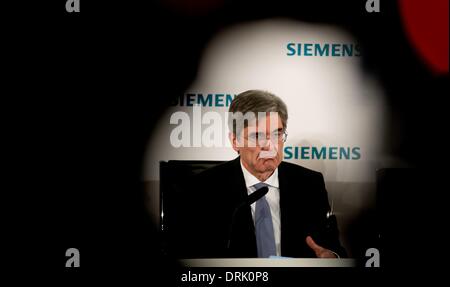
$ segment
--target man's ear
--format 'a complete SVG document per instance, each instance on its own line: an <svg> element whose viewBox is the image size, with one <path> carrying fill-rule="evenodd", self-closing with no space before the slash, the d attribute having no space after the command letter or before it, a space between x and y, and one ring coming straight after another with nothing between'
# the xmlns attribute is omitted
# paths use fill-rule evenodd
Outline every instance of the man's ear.
<svg viewBox="0 0 450 287"><path fill-rule="evenodd" d="M234 150L239 153L239 145L238 140L236 134L235 134L231 132L229 134L229 139L231 143Z"/></svg>

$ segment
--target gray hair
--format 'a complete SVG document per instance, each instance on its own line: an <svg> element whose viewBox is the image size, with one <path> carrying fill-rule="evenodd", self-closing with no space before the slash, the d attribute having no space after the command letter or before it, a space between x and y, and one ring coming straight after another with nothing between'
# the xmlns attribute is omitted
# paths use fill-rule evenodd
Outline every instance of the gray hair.
<svg viewBox="0 0 450 287"><path fill-rule="evenodd" d="M235 113L239 112L243 114L250 112L257 114L260 112L276 112L281 119L283 126L284 131L287 127L288 113L286 104L278 97L270 92L259 90L248 90L237 95L233 100L230 105L229 109L229 113ZM241 132L237 130L236 119L230 116L228 119L228 126L230 130L237 135ZM244 128L248 126L248 121L244 121Z"/></svg>

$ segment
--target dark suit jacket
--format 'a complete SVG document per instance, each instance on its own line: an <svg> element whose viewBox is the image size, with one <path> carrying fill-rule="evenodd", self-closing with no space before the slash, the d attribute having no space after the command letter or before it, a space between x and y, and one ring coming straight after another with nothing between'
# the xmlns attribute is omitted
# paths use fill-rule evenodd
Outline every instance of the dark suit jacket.
<svg viewBox="0 0 450 287"><path fill-rule="evenodd" d="M185 197L180 199L177 214L177 222L171 243L172 247L180 258L198 258L257 257L256 241L251 209L249 205L239 209L235 208L248 197L240 162L240 156L234 160L219 165L205 171L194 177L190 183L186 185L183 193ZM305 244L306 236L311 235L318 244L344 256L345 252L339 242L336 222L326 217L329 207L326 191L322 174L291 163L282 162L278 168L280 199L281 235L281 255L289 257L315 257L313 251Z"/></svg>

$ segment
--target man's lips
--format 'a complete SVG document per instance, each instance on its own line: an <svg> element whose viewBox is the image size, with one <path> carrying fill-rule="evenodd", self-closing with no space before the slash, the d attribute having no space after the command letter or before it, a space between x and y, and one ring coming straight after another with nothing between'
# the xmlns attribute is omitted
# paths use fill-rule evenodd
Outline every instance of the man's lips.
<svg viewBox="0 0 450 287"><path fill-rule="evenodd" d="M274 158L258 158L258 160L265 161L273 160L274 162L276 159L276 157L272 157Z"/></svg>

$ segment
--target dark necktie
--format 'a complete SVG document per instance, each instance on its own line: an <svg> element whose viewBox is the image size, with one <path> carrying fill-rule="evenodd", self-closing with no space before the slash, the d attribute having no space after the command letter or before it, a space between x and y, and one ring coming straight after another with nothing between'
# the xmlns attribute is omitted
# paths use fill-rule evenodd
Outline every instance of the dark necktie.
<svg viewBox="0 0 450 287"><path fill-rule="evenodd" d="M262 258L266 258L272 255L276 255L276 248L272 218L269 204L264 196L256 202L255 215L255 229L257 245L258 257ZM261 182L252 186L257 190L265 186L269 186L267 184Z"/></svg>

